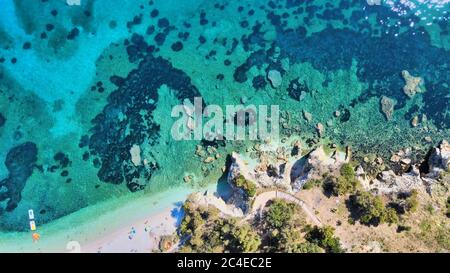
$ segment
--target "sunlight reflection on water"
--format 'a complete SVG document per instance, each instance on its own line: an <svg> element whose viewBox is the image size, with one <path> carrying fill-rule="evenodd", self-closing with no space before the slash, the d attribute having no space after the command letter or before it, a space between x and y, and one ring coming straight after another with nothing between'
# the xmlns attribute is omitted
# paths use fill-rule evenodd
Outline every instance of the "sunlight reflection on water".
<svg viewBox="0 0 450 273"><path fill-rule="evenodd" d="M401 16L408 16L413 14L419 18L420 22L410 18L407 25L403 22L399 21L393 22L389 18L379 20L378 23L379 23L393 29L391 31L398 31L400 27L405 27L414 28L417 24L430 26L441 21L448 21L450 13L450 0L365 0L369 6L378 5L384 5L389 7L394 12ZM398 32L394 35L398 37ZM413 33L414 36L417 33ZM389 33L390 31L385 32Z"/></svg>
<svg viewBox="0 0 450 273"><path fill-rule="evenodd" d="M449 4L450 0L388 0L384 0L383 3L391 8L391 10L395 12L400 15L408 15L412 13L421 18L421 20L431 23L435 20L448 20Z"/></svg>

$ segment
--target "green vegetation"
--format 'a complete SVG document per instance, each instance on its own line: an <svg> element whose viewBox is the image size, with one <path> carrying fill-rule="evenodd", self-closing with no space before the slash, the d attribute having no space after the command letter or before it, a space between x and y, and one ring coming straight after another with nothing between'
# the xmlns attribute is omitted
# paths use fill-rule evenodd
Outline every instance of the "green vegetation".
<svg viewBox="0 0 450 273"><path fill-rule="evenodd" d="M350 163L346 163L341 166L340 172L340 176L338 178L328 177L324 185L324 190L331 193L336 196L344 195L349 193L353 193L361 186L355 175L355 172L353 167Z"/></svg>
<svg viewBox="0 0 450 273"><path fill-rule="evenodd" d="M268 211L266 215L266 220L272 228L281 228L290 224L293 218L296 211L296 204L290 203L280 199L276 199L270 206Z"/></svg>
<svg viewBox="0 0 450 273"><path fill-rule="evenodd" d="M421 221L419 225L420 233L418 234L420 238L430 245L435 245L436 247L435 251L438 252L446 251L447 253L450 249L450 230L449 226L447 222L441 222L435 221L431 219L426 219Z"/></svg>
<svg viewBox="0 0 450 273"><path fill-rule="evenodd" d="M185 214L178 231L180 238L185 239L184 244L179 251L185 253L206 253L210 252L217 253L232 252L230 253L263 252L306 253L343 252L338 238L334 237L334 230L330 227L319 228L307 226L302 210L296 204L279 199L274 200L268 207L262 219L252 224L233 218L221 217L218 210L213 207L200 206L188 198L183 207Z"/></svg>
<svg viewBox="0 0 450 273"><path fill-rule="evenodd" d="M429 203L425 206L425 210L431 215L435 214L434 213L434 208L432 204L430 203Z"/></svg>
<svg viewBox="0 0 450 273"><path fill-rule="evenodd" d="M351 179L355 178L355 174L356 176L353 166L349 163L344 163L341 167L340 172L341 176Z"/></svg>
<svg viewBox="0 0 450 273"><path fill-rule="evenodd" d="M316 226L312 228L308 227L307 230L306 240L309 242L322 248L328 253L340 253L344 252L343 248L341 247L340 240L334 236L334 229L330 226L318 227Z"/></svg>
<svg viewBox="0 0 450 273"><path fill-rule="evenodd" d="M219 217L219 213L216 208L196 206L194 203L188 200L184 205L185 216L180 225L179 232L182 237L188 238L184 245L180 250L182 252L208 253L207 252L221 253L226 251L235 253L248 252L257 252L262 241L256 231L247 223L241 224L236 220L232 218L228 219Z"/></svg>
<svg viewBox="0 0 450 273"><path fill-rule="evenodd" d="M308 242L300 242L302 243L293 244L292 243L288 249L285 250L289 253L323 253L324 251L323 249L316 244Z"/></svg>
<svg viewBox="0 0 450 273"><path fill-rule="evenodd" d="M448 251L449 249L450 251L450 230L447 226L447 228L441 227L443 228L438 228L436 235L436 242L437 242L439 246Z"/></svg>
<svg viewBox="0 0 450 273"><path fill-rule="evenodd" d="M371 225L376 225L384 223L398 223L399 219L397 213L394 209L390 208L386 208L382 200L379 196L375 196L368 192L363 191L359 191L350 198L351 204L355 210L354 213L354 218L359 220L362 224Z"/></svg>
<svg viewBox="0 0 450 273"><path fill-rule="evenodd" d="M355 192L358 186L358 181L355 179L348 179L342 176L338 178L337 179L333 186L333 194L337 196L344 195L346 194Z"/></svg>
<svg viewBox="0 0 450 273"><path fill-rule="evenodd" d="M312 180L308 180L303 186L303 189L306 190L313 189L311 188L320 187L318 186L322 185L322 181L318 179L310 179Z"/></svg>
<svg viewBox="0 0 450 273"><path fill-rule="evenodd" d="M257 233L252 229L250 225L246 224L239 227L234 227L231 231L232 239L236 242L234 242L239 253L240 252L244 252L244 253L248 252L253 253L251 252L256 252L261 244L261 240Z"/></svg>
<svg viewBox="0 0 450 273"><path fill-rule="evenodd" d="M309 242L305 240L303 231L302 231L306 224L301 211L297 205L280 199L276 199L270 204L264 219L266 239L266 251L270 252L297 253L321 253L325 251L316 244Z"/></svg>
<svg viewBox="0 0 450 273"><path fill-rule="evenodd" d="M273 251L279 252L296 253L313 253L324 252L317 245L313 246L305 247L305 241L304 236L299 227L293 225L291 226L287 226L282 228L280 232L277 230L271 230L270 236L272 243L270 244L274 246Z"/></svg>
<svg viewBox="0 0 450 273"><path fill-rule="evenodd" d="M330 250L332 246L328 246L324 241L322 245L319 245L319 241L308 241L305 237L305 230L310 230L310 228L305 229L306 223L299 208L297 205L281 200L275 200L269 207L265 219L265 223L267 227L266 231L268 244L268 252L275 252L300 253L322 253ZM333 250L337 250L337 248L333 248Z"/></svg>
<svg viewBox="0 0 450 273"><path fill-rule="evenodd" d="M256 185L253 181L247 180L243 175L239 175L234 181L235 185L240 188L244 190L248 197L254 197L256 193Z"/></svg>
<svg viewBox="0 0 450 273"><path fill-rule="evenodd" d="M418 194L417 190L412 190L409 196L406 198L404 206L404 210L407 212L411 212L412 213L417 211L419 204L418 198Z"/></svg>

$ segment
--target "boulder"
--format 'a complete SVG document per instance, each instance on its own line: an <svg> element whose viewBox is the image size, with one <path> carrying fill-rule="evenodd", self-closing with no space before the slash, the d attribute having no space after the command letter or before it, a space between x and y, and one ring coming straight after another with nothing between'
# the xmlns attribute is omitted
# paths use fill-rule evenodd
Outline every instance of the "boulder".
<svg viewBox="0 0 450 273"><path fill-rule="evenodd" d="M411 125L414 127L417 127L419 123L419 118L418 116L414 116L411 121Z"/></svg>
<svg viewBox="0 0 450 273"><path fill-rule="evenodd" d="M306 111L303 111L303 116L307 122L310 122L312 119L312 114Z"/></svg>
<svg viewBox="0 0 450 273"><path fill-rule="evenodd" d="M131 160L134 166L136 166L136 167L141 165L141 150L139 145L134 144L131 148L130 150Z"/></svg>
<svg viewBox="0 0 450 273"><path fill-rule="evenodd" d="M395 101L383 95L380 101L382 114L383 113L388 121L389 120L393 117L392 116L394 111Z"/></svg>
<svg viewBox="0 0 450 273"><path fill-rule="evenodd" d="M268 73L267 77L271 84L273 88L277 88L281 86L282 82L282 77L280 72L276 70L270 70Z"/></svg>
<svg viewBox="0 0 450 273"><path fill-rule="evenodd" d="M410 98L411 98L417 93L423 92L424 91L422 87L421 86L423 83L423 79L420 77L415 77L411 75L408 71L404 70L401 72L402 76L405 81L405 85L403 88L404 93Z"/></svg>
<svg viewBox="0 0 450 273"><path fill-rule="evenodd" d="M322 123L317 123L315 127L317 132L319 136L319 137L323 137L323 136L325 129Z"/></svg>

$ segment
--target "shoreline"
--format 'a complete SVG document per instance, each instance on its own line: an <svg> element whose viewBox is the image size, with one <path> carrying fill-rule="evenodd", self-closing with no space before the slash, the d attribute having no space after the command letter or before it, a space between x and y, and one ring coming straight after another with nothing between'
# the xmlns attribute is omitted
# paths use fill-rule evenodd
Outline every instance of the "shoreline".
<svg viewBox="0 0 450 273"><path fill-rule="evenodd" d="M206 187L198 188L186 186L181 186L157 193L135 198L127 197L113 199L83 209L44 225L38 226L36 232L42 235L38 242L33 243L31 232L0 232L0 252L93 252L105 251L124 252L148 252L159 244L157 238L169 232L175 231L181 214L179 209L189 194L199 191L211 190L216 191L217 183L210 183ZM135 231L132 239L127 238L133 227Z"/></svg>

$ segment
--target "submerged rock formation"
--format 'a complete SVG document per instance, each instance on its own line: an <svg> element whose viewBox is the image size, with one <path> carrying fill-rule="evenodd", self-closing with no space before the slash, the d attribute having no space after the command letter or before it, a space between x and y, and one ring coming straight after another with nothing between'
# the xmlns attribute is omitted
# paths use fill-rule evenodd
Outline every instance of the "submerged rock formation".
<svg viewBox="0 0 450 273"><path fill-rule="evenodd" d="M1 114L3 113L0 113L0 127L4 127L3 126L6 122L6 118Z"/></svg>
<svg viewBox="0 0 450 273"><path fill-rule="evenodd" d="M135 167L141 165L141 150L139 146L140 145L133 145L130 150L131 158L131 160Z"/></svg>
<svg viewBox="0 0 450 273"><path fill-rule="evenodd" d="M401 72L403 79L404 79L406 84L403 88L404 93L410 98L411 98L417 93L425 92L421 86L423 83L423 79L420 77L415 77L411 75L408 71L404 70Z"/></svg>
<svg viewBox="0 0 450 273"><path fill-rule="evenodd" d="M31 142L27 142L11 149L8 153L5 161L5 165L9 172L9 174L7 178L0 181L0 202L9 199L6 206L6 211L11 211L16 208L21 199L21 193L24 188L28 178L32 175L37 159L38 150L36 144Z"/></svg>
<svg viewBox="0 0 450 273"><path fill-rule="evenodd" d="M91 155L93 155L94 159L101 162L98 176L100 180L108 183L119 184L125 181L128 187L132 191L142 190L150 179L155 169L159 168L158 163L151 159L151 164L137 164L137 157L132 158L131 150L134 145L145 147L144 143L151 145L158 143L160 126L153 120L152 112L156 109L159 97L158 90L164 84L172 90L181 103L186 99L193 101L194 97L201 95L195 86L191 83L191 79L181 70L174 68L170 62L163 58L147 55L141 62L138 68L130 72L126 79L119 81L119 88L108 96L108 103L101 112L92 121L94 125L91 130L92 134L88 142ZM150 151L141 150L141 156L152 153Z"/></svg>
<svg viewBox="0 0 450 273"><path fill-rule="evenodd" d="M380 103L381 103L381 110L385 116L387 120L390 120L392 117L394 111L395 101L385 96L382 96Z"/></svg>
<svg viewBox="0 0 450 273"><path fill-rule="evenodd" d="M273 88L277 88L281 86L282 82L282 78L280 72L276 70L270 70L268 73L267 77L271 84Z"/></svg>
<svg viewBox="0 0 450 273"><path fill-rule="evenodd" d="M298 78L296 79L291 81L287 90L290 97L295 100L300 101L304 100L306 96L310 91L306 83Z"/></svg>

